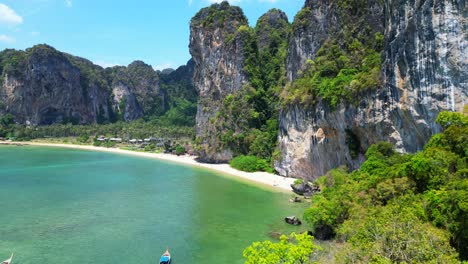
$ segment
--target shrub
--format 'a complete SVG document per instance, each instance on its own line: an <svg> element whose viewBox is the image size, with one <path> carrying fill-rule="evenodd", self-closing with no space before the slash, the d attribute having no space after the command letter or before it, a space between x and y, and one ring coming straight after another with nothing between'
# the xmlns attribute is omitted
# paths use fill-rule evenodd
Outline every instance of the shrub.
<svg viewBox="0 0 468 264"><path fill-rule="evenodd" d="M81 136L77 138L77 140L79 143L83 143L83 144L87 143L89 139L89 135L88 134L85 134L81 135Z"/></svg>
<svg viewBox="0 0 468 264"><path fill-rule="evenodd" d="M239 170L248 172L265 171L270 173L274 172L269 163L267 160L258 158L254 156L241 156L234 158L230 163L231 167L232 167Z"/></svg>
<svg viewBox="0 0 468 264"><path fill-rule="evenodd" d="M310 263L309 261L314 252L322 250L319 246L314 245L313 240L314 238L305 233L301 234L292 233L290 236L282 235L279 242L275 243L271 242L271 241L255 242L244 250L243 255L246 260L245 264L262 263Z"/></svg>
<svg viewBox="0 0 468 264"><path fill-rule="evenodd" d="M150 144L144 147L144 151L149 152L151 152L155 150L156 148L155 144Z"/></svg>
<svg viewBox="0 0 468 264"><path fill-rule="evenodd" d="M294 182L295 185L298 185L304 183L304 180L302 179L296 179Z"/></svg>
<svg viewBox="0 0 468 264"><path fill-rule="evenodd" d="M186 151L184 147L178 144L176 147L175 152L176 150L176 155L179 155L177 156L185 154L185 150Z"/></svg>
<svg viewBox="0 0 468 264"><path fill-rule="evenodd" d="M111 141L106 141L108 142L105 142L103 146L107 148L112 148L116 146L116 143Z"/></svg>

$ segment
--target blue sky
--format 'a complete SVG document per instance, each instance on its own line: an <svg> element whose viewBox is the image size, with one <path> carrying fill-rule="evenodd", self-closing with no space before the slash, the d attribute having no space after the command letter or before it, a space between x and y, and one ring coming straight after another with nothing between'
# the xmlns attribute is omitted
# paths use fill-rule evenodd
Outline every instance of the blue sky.
<svg viewBox="0 0 468 264"><path fill-rule="evenodd" d="M131 1L115 0L0 0L0 50L7 48L24 49L40 43L46 43L53 46L59 50L83 57L103 66L122 65L127 65L135 60L142 60L158 69L183 65L190 59L188 47L189 41L189 20L202 8L220 0L135 0ZM287 13L291 22L305 0L231 0L231 4L241 6L249 20L250 24L254 25L259 17L271 8L279 8Z"/></svg>

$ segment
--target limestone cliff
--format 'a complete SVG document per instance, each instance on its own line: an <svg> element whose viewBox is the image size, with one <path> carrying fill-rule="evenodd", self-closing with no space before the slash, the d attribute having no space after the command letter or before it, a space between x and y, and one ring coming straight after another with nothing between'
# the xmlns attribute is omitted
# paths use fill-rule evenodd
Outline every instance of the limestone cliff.
<svg viewBox="0 0 468 264"><path fill-rule="evenodd" d="M43 45L39 45L24 52L20 51L8 50L1 53L3 69L0 97L2 102L2 112L8 112L14 114L16 122L36 124L50 124L60 122L87 123L94 123L100 115L105 119L109 118L107 94L107 87L83 74L77 66L78 64L90 66L90 71L100 70L88 61L63 54L50 47Z"/></svg>
<svg viewBox="0 0 468 264"><path fill-rule="evenodd" d="M190 50L195 64L194 85L199 95L196 128L197 137L200 144L200 159L209 162L224 162L229 160L234 156L230 148L223 148L219 143L215 135L218 133L215 126L209 120L214 118L226 96L240 90L247 82L247 77L243 70L244 62L244 42L242 41L240 29L248 26L247 20L240 8L231 6L226 2L201 9L192 20L190 27Z"/></svg>
<svg viewBox="0 0 468 264"><path fill-rule="evenodd" d="M151 66L139 61L134 62L127 67L116 67L104 69L85 59L60 52L47 45L38 45L25 51L7 50L0 53L0 114L9 113L14 114L16 122L24 124L43 125L57 123L69 123L82 124L110 122L120 120L130 121L145 116L161 115L167 110L164 93L159 88L160 82L158 73L153 70Z"/></svg>
<svg viewBox="0 0 468 264"><path fill-rule="evenodd" d="M274 166L283 175L313 179L340 165L347 165L351 168L357 167L363 160L363 153L369 145L383 140L393 142L400 151L415 151L421 148L431 135L438 132L439 128L434 121L438 113L442 110L461 111L466 101L468 90L467 83L467 55L466 10L465 1L436 1L386 0L382 7L378 1L345 1L357 5L364 3L369 9L363 9L351 27L363 19L370 27L362 27L361 31L382 31L385 37L382 64L381 85L362 92L354 98L354 102L342 101L335 109L322 100L306 107L300 104L289 104L283 110L280 116L280 132L279 141L282 157ZM336 24L347 19L335 14L337 1L310 0L306 2L304 9L296 18L287 65L289 79L294 81L306 65L306 60L314 58L328 36L336 34Z"/></svg>

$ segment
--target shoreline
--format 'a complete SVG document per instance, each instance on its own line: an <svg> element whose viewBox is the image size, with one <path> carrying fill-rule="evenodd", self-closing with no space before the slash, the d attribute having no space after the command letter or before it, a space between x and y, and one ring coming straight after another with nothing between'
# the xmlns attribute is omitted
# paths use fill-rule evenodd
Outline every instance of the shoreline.
<svg viewBox="0 0 468 264"><path fill-rule="evenodd" d="M197 156L187 156L189 155L178 156L170 154L141 152L119 149L121 148L108 148L86 145L64 144L48 143L26 142L0 142L0 145L16 145L54 147L76 149L121 154L149 158L192 166L193 167L206 169L218 172L249 182L258 184L289 193L293 193L290 186L297 179L284 177L266 172L255 172L251 173L238 170L233 168L228 164L214 164L202 163L195 160Z"/></svg>

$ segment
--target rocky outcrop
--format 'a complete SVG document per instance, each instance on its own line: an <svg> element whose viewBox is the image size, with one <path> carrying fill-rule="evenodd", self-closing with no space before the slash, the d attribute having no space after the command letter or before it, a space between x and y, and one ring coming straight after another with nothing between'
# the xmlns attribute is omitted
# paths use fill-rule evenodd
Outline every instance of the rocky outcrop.
<svg viewBox="0 0 468 264"><path fill-rule="evenodd" d="M288 216L290 217L285 217L285 222L291 225L293 225L298 226L302 224L302 222L295 216Z"/></svg>
<svg viewBox="0 0 468 264"><path fill-rule="evenodd" d="M421 149L429 137L440 130L434 121L438 113L443 110L460 111L466 103L468 90L467 83L467 59L466 10L465 1L436 1L386 0L384 8L368 18L383 16L384 20L380 24L385 36L385 48L383 56L382 87L362 93L356 104L341 103L336 109L331 109L325 102L318 102L312 107L302 107L298 105L291 105L283 109L280 118L280 132L279 141L282 157L274 166L283 175L305 178L312 180L333 168L345 164L352 168L358 167L363 160L362 152L371 144L384 140L394 143L399 151L407 151L412 152ZM304 65L305 60L314 58L314 54L321 47L322 39L334 28L333 24L344 19L328 19L333 12L328 8L334 1L317 1L311 0L306 2L306 8L316 6L306 13L312 23L300 24L302 28L295 26L288 59L288 75L291 80L295 79ZM367 1L375 12L375 7ZM377 20L375 26L380 27Z"/></svg>
<svg viewBox="0 0 468 264"><path fill-rule="evenodd" d="M142 116L143 112L136 99L135 95L131 91L131 90L125 83L119 82L115 82L112 86L112 100L114 107L114 111L117 113L121 113L122 115L121 119L128 121L129 120L133 120L138 118Z"/></svg>
<svg viewBox="0 0 468 264"><path fill-rule="evenodd" d="M190 50L195 64L194 85L199 95L198 108L196 120L196 132L200 147L199 156L201 160L209 162L227 162L233 157L232 151L219 145L216 128L210 121L216 114L227 95L237 92L248 82L247 77L243 70L244 62L244 44L240 30L244 27L248 27L247 19L239 7L230 6L226 1L220 4L215 4L198 12L191 22Z"/></svg>
<svg viewBox="0 0 468 264"><path fill-rule="evenodd" d="M141 61L135 61L126 67L118 66L106 69L106 72L109 77L113 95L114 110L121 115L121 119L127 121L136 119L146 115L159 115L163 113L165 109L165 97L160 88L160 83L159 76L155 70L150 66Z"/></svg>
<svg viewBox="0 0 468 264"><path fill-rule="evenodd" d="M165 98L160 88L160 80L159 76L150 65L146 64L141 61L136 61L127 66L127 70L128 78L132 85L132 92L135 96L138 102L142 109L144 115L161 115L165 111L164 107L165 103Z"/></svg>
<svg viewBox="0 0 468 264"><path fill-rule="evenodd" d="M60 52L47 45L38 45L25 51L7 50L0 53L0 114L10 113L15 116L15 121L23 124L44 125L58 123L64 123L85 124L110 122L118 120L130 121L144 116L160 116L167 110L164 93L160 89L160 81L158 73L153 70L151 66L139 61L134 62L127 67L116 67L104 69L85 59Z"/></svg>

